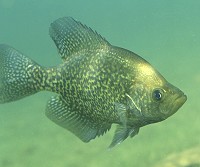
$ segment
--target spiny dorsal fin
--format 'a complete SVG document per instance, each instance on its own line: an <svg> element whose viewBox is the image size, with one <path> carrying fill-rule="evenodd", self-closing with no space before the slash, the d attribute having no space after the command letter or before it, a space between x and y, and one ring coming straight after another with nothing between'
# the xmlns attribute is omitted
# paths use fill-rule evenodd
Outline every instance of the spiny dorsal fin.
<svg viewBox="0 0 200 167"><path fill-rule="evenodd" d="M95 31L70 17L63 17L65 18L60 18L53 22L50 27L49 32L49 33L51 37L55 43L59 52L59 53L64 61L69 57L82 52L80 51L84 51L84 53L90 50L103 49L107 46L109 45L109 43Z"/></svg>
<svg viewBox="0 0 200 167"><path fill-rule="evenodd" d="M97 136L103 135L105 133L111 128L111 124L99 124L95 122L88 118L84 115L84 111L77 111L77 109L73 109L61 96L55 96L50 99L47 105L46 112L46 116L51 120L60 126L70 131L78 137L84 142L88 142L92 139L93 139Z"/></svg>

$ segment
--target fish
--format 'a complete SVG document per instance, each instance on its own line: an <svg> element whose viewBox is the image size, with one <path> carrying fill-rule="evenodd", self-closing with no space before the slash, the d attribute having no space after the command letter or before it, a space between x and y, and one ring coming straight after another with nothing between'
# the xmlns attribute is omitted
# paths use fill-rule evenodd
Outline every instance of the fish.
<svg viewBox="0 0 200 167"><path fill-rule="evenodd" d="M103 135L110 130L114 123L116 127L112 141L109 148L121 143L128 137L133 137L138 133L140 128L147 125L165 120L176 112L187 101L187 96L178 88L169 83L150 63L135 53L126 49L111 44L103 37L94 30L71 17L62 17L51 23L49 30L49 34L56 46L59 54L62 60L61 64L51 67L43 67L27 56L7 44L0 44L0 102L1 104L18 100L41 91L49 91L55 93L47 103L46 107L45 114L51 121L73 133L73 134L86 143L95 138Z"/></svg>

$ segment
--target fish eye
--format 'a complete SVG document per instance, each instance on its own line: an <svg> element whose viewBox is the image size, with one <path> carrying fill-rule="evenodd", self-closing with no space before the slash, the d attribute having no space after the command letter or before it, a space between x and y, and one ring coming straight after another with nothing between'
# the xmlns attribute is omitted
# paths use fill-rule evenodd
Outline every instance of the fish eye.
<svg viewBox="0 0 200 167"><path fill-rule="evenodd" d="M163 99L164 95L164 90L162 89L154 89L152 95L153 99L156 101L161 101Z"/></svg>

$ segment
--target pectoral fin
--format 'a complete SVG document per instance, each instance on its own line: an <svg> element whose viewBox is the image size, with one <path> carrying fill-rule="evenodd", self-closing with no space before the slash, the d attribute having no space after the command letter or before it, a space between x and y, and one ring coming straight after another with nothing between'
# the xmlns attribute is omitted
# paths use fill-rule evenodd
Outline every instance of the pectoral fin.
<svg viewBox="0 0 200 167"><path fill-rule="evenodd" d="M115 103L115 107L116 111L118 114L120 118L121 124L117 126L113 139L109 147L110 148L114 147L115 145L119 144L125 140L128 136L132 137L136 135L139 131L139 128L135 127L133 127L127 126L127 122L126 107L124 104L119 103Z"/></svg>
<svg viewBox="0 0 200 167"><path fill-rule="evenodd" d="M112 141L109 147L109 148L113 148L114 146L123 142L128 136L133 137L137 134L138 134L139 130L139 128L131 127L124 126L122 125L118 125L115 131L115 133Z"/></svg>
<svg viewBox="0 0 200 167"><path fill-rule="evenodd" d="M110 148L112 148L116 145L121 143L122 142L128 137L129 133L129 132L126 126L122 125L118 125L115 131L115 133L112 141L109 147Z"/></svg>
<svg viewBox="0 0 200 167"><path fill-rule="evenodd" d="M60 96L55 96L57 97L52 97L47 104L46 113L45 113L48 118L60 126L70 131L74 134L84 142L88 142L92 139L93 139L97 136L103 135L105 133L110 129L111 125L109 124L101 123L103 124L98 124L91 119L89 119L85 114L84 116L84 111L81 111L73 108Z"/></svg>
<svg viewBox="0 0 200 167"><path fill-rule="evenodd" d="M127 127L127 121L126 110L126 106L123 104L119 103L115 103L115 109L120 119L121 124L117 126L113 139L109 147L110 148L114 147L115 145L119 144L127 138L129 133Z"/></svg>

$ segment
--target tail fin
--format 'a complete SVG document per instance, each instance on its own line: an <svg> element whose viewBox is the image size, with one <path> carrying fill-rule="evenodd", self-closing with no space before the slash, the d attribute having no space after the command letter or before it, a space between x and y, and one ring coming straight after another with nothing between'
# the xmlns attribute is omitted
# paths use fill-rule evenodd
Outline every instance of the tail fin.
<svg viewBox="0 0 200 167"><path fill-rule="evenodd" d="M35 63L35 62L24 56L24 55L13 48L9 46L4 44L0 44L0 103L4 103L17 100L29 95L33 94L39 91L39 87L38 87L36 82L37 80L39 85L39 79L35 80L34 77L36 70L38 75L42 73L41 68L40 66ZM34 73L32 72L35 71Z"/></svg>

